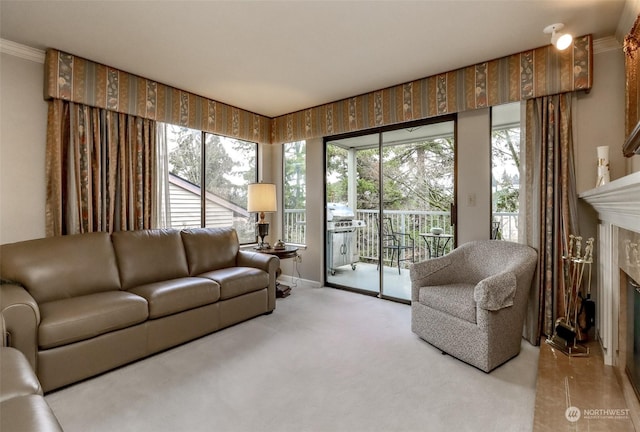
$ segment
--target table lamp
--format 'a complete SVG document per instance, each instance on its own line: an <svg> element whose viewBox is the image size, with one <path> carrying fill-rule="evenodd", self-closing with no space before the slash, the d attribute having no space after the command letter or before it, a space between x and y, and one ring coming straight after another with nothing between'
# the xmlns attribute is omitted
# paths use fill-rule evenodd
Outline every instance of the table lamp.
<svg viewBox="0 0 640 432"><path fill-rule="evenodd" d="M263 249L267 248L264 242L264 238L269 234L269 224L264 220L265 212L273 213L277 211L276 188L275 184L265 183L253 183L248 185L247 212L259 212L259 221L257 225L258 236L259 236L261 240L256 249Z"/></svg>

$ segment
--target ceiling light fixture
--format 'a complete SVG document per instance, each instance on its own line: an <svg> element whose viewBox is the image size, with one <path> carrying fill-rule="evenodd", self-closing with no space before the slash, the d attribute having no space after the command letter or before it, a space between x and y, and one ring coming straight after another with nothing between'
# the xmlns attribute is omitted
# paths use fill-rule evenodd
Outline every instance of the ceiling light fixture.
<svg viewBox="0 0 640 432"><path fill-rule="evenodd" d="M567 33L556 33L560 30L564 28L564 23L556 23L546 27L543 31L546 34L551 34L551 44L555 46L559 50L563 50L567 48L572 44L573 38L571 34Z"/></svg>

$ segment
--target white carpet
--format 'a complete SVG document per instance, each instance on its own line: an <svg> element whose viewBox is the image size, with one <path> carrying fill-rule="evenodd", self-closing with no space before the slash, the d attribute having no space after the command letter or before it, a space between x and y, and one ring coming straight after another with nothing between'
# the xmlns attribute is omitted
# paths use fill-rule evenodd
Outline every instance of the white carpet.
<svg viewBox="0 0 640 432"><path fill-rule="evenodd" d="M447 356L414 335L410 329L410 306L330 288L311 288L297 287L289 297L278 300L274 314L254 319L46 396L65 431L219 431L223 432L248 431L526 431L532 430L538 355L538 349L524 342L519 356L488 374Z"/></svg>

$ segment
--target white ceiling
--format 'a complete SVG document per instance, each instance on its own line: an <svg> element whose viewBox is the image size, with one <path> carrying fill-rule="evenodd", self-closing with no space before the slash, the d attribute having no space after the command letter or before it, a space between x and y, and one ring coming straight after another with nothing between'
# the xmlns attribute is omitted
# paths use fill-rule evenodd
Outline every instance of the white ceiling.
<svg viewBox="0 0 640 432"><path fill-rule="evenodd" d="M307 1L120 1L114 0L52 1L0 0L0 38L40 49L52 47L263 115L273 117L549 44L549 37L541 30L552 23L563 22L567 31L580 35L591 33L597 39L615 35L620 23L625 21L625 0L539 0Z"/></svg>

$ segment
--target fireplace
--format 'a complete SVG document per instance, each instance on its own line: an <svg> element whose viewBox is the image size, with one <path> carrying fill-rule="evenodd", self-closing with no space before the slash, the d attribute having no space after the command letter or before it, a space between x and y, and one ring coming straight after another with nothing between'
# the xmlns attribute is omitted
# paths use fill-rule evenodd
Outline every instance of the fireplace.
<svg viewBox="0 0 640 432"><path fill-rule="evenodd" d="M595 261L597 268L596 313L596 335L602 349L605 365L612 366L620 384L636 427L640 429L640 361L637 357L640 353L640 296L629 281L640 282L640 172L636 172L589 191L580 194L580 198L593 207L598 213L598 225L597 254Z"/></svg>
<svg viewBox="0 0 640 432"><path fill-rule="evenodd" d="M627 275L626 280L627 305L626 326L626 372L635 393L640 399L640 284Z"/></svg>

